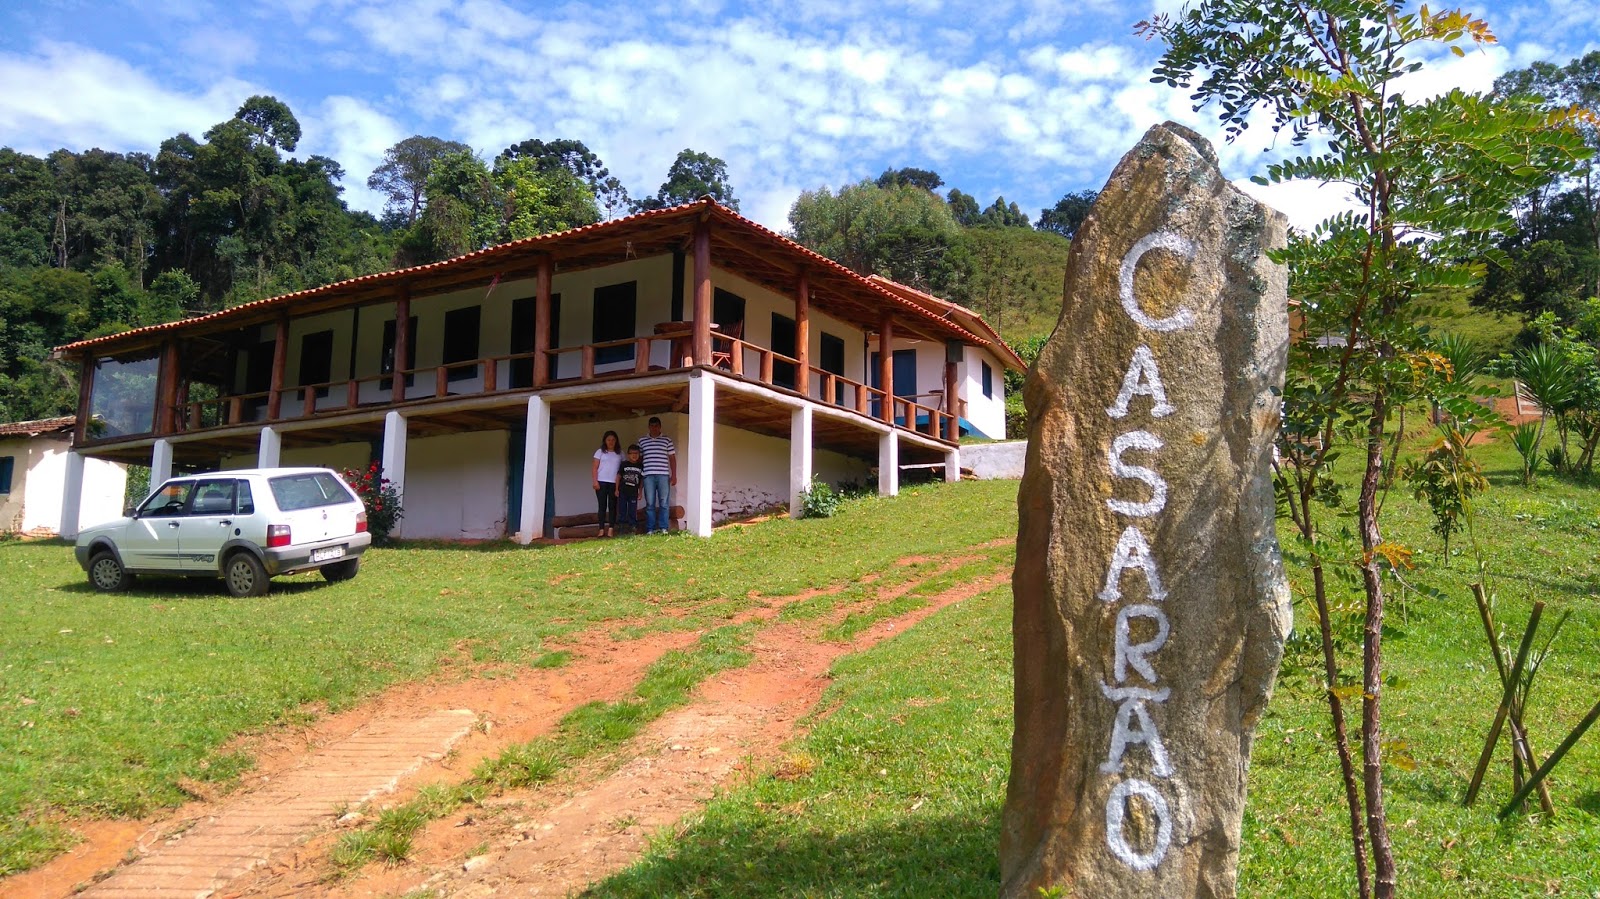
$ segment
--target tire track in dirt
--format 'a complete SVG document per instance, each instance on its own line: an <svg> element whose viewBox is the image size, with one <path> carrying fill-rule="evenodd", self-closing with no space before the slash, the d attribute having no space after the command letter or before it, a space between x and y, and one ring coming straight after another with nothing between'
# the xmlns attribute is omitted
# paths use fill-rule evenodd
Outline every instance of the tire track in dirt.
<svg viewBox="0 0 1600 899"><path fill-rule="evenodd" d="M818 643L817 635L854 612L899 598L927 581L983 557L972 552L1011 543L1003 539L951 553L901 560L902 566L939 562L916 576L879 589L874 600L845 604L811 621L771 623L791 604L879 581L881 574L781 597L752 597L760 604L707 627L767 621L751 642L752 664L717 676L702 684L690 706L667 713L633 741L619 768L616 756L580 764L564 787L490 800L425 828L411 862L338 883L330 881L326 852L338 835L332 809L299 837L299 846L259 860L256 868L214 893L218 896L397 895L430 878L470 895L496 878L511 849L538 842L540 854L515 863L549 870L537 884L568 883L559 891L511 879L502 884L513 895L559 895L630 863L642 849L647 835L699 806L716 787L772 758L819 701L833 661L894 635L941 609L1009 580L1009 570L950 589L907 614L874 622L849 642ZM355 708L320 717L310 725L239 738L223 751L245 751L257 761L239 789L221 800L205 795L206 785L192 785L199 799L155 820L82 823L80 845L42 867L0 881L0 896L61 899L133 862L157 852L163 842L205 821L249 807L275 780L306 772L317 750L341 743L373 723L418 718L443 709L473 709L478 724L443 757L400 781L396 801L427 783L465 778L479 761L515 744L552 732L563 716L583 703L624 699L663 654L691 646L705 630L648 630L657 620L618 620L550 642L550 648L570 650L574 657L560 669L519 669L512 676L472 677L472 670L449 670L428 680L397 685ZM459 871L460 860L490 845L501 861L480 857L469 874ZM552 816L540 822L528 817L529 810L542 810ZM563 844L589 848L564 852ZM672 617L694 615L692 607Z"/></svg>
<svg viewBox="0 0 1600 899"><path fill-rule="evenodd" d="M431 833L468 828L477 830L471 843L489 848L461 865L459 856L431 875L402 877L393 872L342 888L336 895L400 894L418 888L464 899L492 896L563 897L627 866L640 856L653 833L673 825L708 801L717 789L772 765L822 697L832 665L844 656L870 648L946 608L1009 582L1009 571L997 569L993 574L952 587L911 612L876 622L848 642L819 642L817 634L844 618L845 608L814 622L777 622L760 631L747 648L755 657L748 666L723 672L701 685L690 705L663 715L630 744L626 760L616 767L590 766L573 782L525 794L523 807L492 822L468 823L470 812L439 823ZM917 586L915 581L884 592L879 601L887 602ZM940 566L929 579L977 557L965 557Z"/></svg>

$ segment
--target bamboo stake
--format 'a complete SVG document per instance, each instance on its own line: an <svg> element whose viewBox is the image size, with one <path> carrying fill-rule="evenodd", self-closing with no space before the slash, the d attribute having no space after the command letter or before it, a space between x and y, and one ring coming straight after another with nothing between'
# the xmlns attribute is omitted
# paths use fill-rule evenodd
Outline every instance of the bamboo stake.
<svg viewBox="0 0 1600 899"><path fill-rule="evenodd" d="M1543 601L1536 601L1509 677L1505 680L1502 698L1465 798L1464 805L1471 807L1475 801L1512 703L1516 684L1519 680L1530 650L1544 606Z"/></svg>
<svg viewBox="0 0 1600 899"><path fill-rule="evenodd" d="M1547 776L1554 767L1596 721L1600 719L1600 702L1597 702L1587 715L1534 774L1529 781L1498 814L1498 818L1504 819L1519 805L1526 800L1529 793L1536 787L1542 784Z"/></svg>
<svg viewBox="0 0 1600 899"><path fill-rule="evenodd" d="M1520 702L1510 716L1514 754L1517 764L1516 788L1522 787L1521 766L1525 765L1528 771L1536 769L1535 755L1522 720L1522 707ZM1482 583L1475 583L1471 585L1503 688L1506 682L1507 674L1491 610ZM1542 810L1547 814L1554 814L1554 809L1547 785L1539 784L1539 797Z"/></svg>

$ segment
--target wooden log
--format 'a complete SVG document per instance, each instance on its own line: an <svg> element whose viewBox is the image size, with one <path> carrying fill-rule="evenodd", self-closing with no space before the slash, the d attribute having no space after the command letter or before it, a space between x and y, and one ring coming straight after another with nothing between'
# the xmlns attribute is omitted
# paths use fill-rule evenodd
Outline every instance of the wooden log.
<svg viewBox="0 0 1600 899"><path fill-rule="evenodd" d="M586 381L594 379L595 374L595 349L593 345L586 344L582 347L581 378Z"/></svg>
<svg viewBox="0 0 1600 899"><path fill-rule="evenodd" d="M702 220L696 224L693 237L693 250L694 305L692 350L694 365L711 365L712 348L710 328L713 310L713 291L711 281L710 230L709 221Z"/></svg>
<svg viewBox="0 0 1600 899"><path fill-rule="evenodd" d="M347 382L346 399L346 408L353 409L359 405L359 381L352 379Z"/></svg>
<svg viewBox="0 0 1600 899"><path fill-rule="evenodd" d="M435 382L434 397L443 397L448 395L448 369L442 365L435 368Z"/></svg>
<svg viewBox="0 0 1600 899"><path fill-rule="evenodd" d="M640 337L635 339L635 359L634 372L639 375L648 372L651 341L650 337Z"/></svg>
<svg viewBox="0 0 1600 899"><path fill-rule="evenodd" d="M392 392L391 403L398 404L405 400L406 390L404 372L410 370L413 364L409 351L410 335L410 297L408 285L402 283L397 288L395 329L395 345L393 349Z"/></svg>
<svg viewBox="0 0 1600 899"><path fill-rule="evenodd" d="M317 392L318 388L311 386L303 387L302 394L302 402L303 406L302 410L301 417L310 417L315 414L316 410Z"/></svg>
<svg viewBox="0 0 1600 899"><path fill-rule="evenodd" d="M285 382L289 321L286 311L279 316L276 328L267 414L268 420L276 420L280 417L281 407L281 397Z"/></svg>
<svg viewBox="0 0 1600 899"><path fill-rule="evenodd" d="M807 269L802 268L799 274L796 292L796 314L795 318L797 366L796 375L796 389L803 396L809 396L810 382L810 361L809 282Z"/></svg>
<svg viewBox="0 0 1600 899"><path fill-rule="evenodd" d="M552 347L551 316L553 264L547 255L539 260L537 275L533 368L532 381L534 387L542 387L548 382L550 374L550 358L547 351Z"/></svg>
<svg viewBox="0 0 1600 899"><path fill-rule="evenodd" d="M879 328L879 387L884 391L884 399L880 404L880 413L883 421L891 423L894 421L893 406L893 377L892 354L893 322L886 313L881 320Z"/></svg>
<svg viewBox="0 0 1600 899"><path fill-rule="evenodd" d="M760 355L760 366L759 379L761 383L768 385L773 384L774 354L770 349L762 349Z"/></svg>
<svg viewBox="0 0 1600 899"><path fill-rule="evenodd" d="M491 359L483 360L483 393L493 393L497 391L497 384L498 364L497 360Z"/></svg>

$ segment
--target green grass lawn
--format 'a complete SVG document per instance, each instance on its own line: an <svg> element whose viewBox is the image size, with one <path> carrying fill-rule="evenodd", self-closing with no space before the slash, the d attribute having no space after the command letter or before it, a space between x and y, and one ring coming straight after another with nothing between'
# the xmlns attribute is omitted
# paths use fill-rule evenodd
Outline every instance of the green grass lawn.
<svg viewBox="0 0 1600 899"><path fill-rule="evenodd" d="M139 816L183 801L179 778L228 783L249 766L249 759L218 752L232 736L349 705L391 684L452 670L538 662L548 638L623 618L638 626L696 629L714 625L766 596L849 582L886 569L907 552L935 553L989 541L1014 533L1014 485L998 483L909 489L899 499L853 501L835 518L722 529L712 539L619 540L532 549L506 544L407 547L372 551L355 580L332 586L314 575L280 579L266 598L244 601L229 599L220 582L143 579L127 594L105 595L91 591L66 544L0 542L0 875L31 867L69 845L60 817Z"/></svg>
<svg viewBox="0 0 1600 899"><path fill-rule="evenodd" d="M60 846L59 816L137 814L177 802L177 777L229 779L249 762L216 754L229 735L302 718L314 704L343 707L393 682L427 675L464 656L483 667L539 662L550 637L605 621L630 628L714 628L761 596L843 584L842 593L792 605L784 617L814 616L860 599L862 574L906 578L896 559L975 547L1015 532L1015 483L922 487L895 500L850 502L837 518L723 529L712 539L624 540L540 549L423 547L375 551L358 579L342 586L291 578L263 600L233 601L216 584L157 581L115 598L88 592L64 545L0 544L0 870L37 864ZM640 863L595 888L598 896L993 896L998 887L998 818L1006 781L1011 725L1010 592L1004 586L947 609L893 640L839 662L820 718L772 773L729 790L678 831L660 837ZM1386 503L1387 536L1418 550L1407 582L1439 593L1396 590L1387 639L1388 800L1405 896L1595 896L1600 888L1600 731L1590 733L1558 769L1551 786L1559 812L1552 820L1494 819L1510 792L1509 764L1497 760L1477 808L1459 802L1499 696L1468 585L1474 565L1469 551L1444 560L1425 511L1398 484ZM1479 531L1504 627L1519 630L1535 597L1572 615L1541 675L1527 716L1536 748L1547 753L1600 696L1600 503L1592 487L1547 477L1531 491L1517 485L1518 459L1501 443L1481 453L1495 487L1478 502ZM1301 576L1294 569L1298 634L1286 655L1278 692L1257 734L1241 864L1241 895L1254 898L1353 895L1348 836ZM1012 549L975 549L983 561L936 578L936 586L990 569ZM1345 663L1354 671L1357 623L1345 617ZM849 636L863 624L846 618L834 636ZM1356 609L1354 592L1334 597L1344 609ZM661 608L688 613L668 621Z"/></svg>

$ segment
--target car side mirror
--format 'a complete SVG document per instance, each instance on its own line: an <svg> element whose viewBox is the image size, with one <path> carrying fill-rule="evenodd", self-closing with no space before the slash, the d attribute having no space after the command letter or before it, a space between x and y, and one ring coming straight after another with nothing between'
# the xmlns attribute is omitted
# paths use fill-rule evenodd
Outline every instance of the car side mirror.
<svg viewBox="0 0 1600 899"><path fill-rule="evenodd" d="M138 518L137 507L133 505L128 505L123 510L123 516L130 518Z"/></svg>

